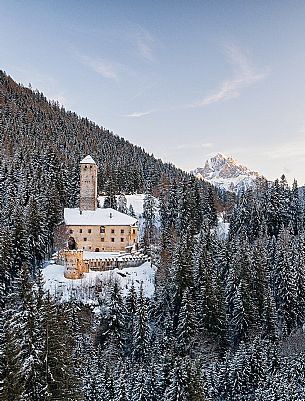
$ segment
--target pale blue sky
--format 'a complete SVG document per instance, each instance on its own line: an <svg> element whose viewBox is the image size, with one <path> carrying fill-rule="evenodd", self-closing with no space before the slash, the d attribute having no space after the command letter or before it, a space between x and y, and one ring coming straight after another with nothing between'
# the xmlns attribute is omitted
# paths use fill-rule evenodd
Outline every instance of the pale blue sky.
<svg viewBox="0 0 305 401"><path fill-rule="evenodd" d="M208 156L219 151L230 155L271 179L279 176L284 172L289 178L296 177L301 185L305 183L305 1L81 1L0 1L0 67L18 81L43 91L47 97L58 100L67 108L91 119L166 161L170 161L182 168L188 170L202 165Z"/></svg>

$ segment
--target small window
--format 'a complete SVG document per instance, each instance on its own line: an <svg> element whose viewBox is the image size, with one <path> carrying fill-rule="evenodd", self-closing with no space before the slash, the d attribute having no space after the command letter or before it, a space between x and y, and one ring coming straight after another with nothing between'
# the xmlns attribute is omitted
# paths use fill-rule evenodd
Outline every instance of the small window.
<svg viewBox="0 0 305 401"><path fill-rule="evenodd" d="M73 232L72 228L71 230L70 228L69 233L72 234Z"/></svg>
<svg viewBox="0 0 305 401"><path fill-rule="evenodd" d="M105 228L106 227L102 226L100 228L100 233L105 233Z"/></svg>
<svg viewBox="0 0 305 401"><path fill-rule="evenodd" d="M87 238L85 236L84 241L87 241Z"/></svg>
<svg viewBox="0 0 305 401"><path fill-rule="evenodd" d="M133 234L136 234L136 230L134 228L133 230Z"/></svg>
<svg viewBox="0 0 305 401"><path fill-rule="evenodd" d="M88 233L91 233L91 229L88 229Z"/></svg>
<svg viewBox="0 0 305 401"><path fill-rule="evenodd" d="M83 250L85 250L85 247L83 247Z"/></svg>
<svg viewBox="0 0 305 401"><path fill-rule="evenodd" d="M91 250L91 246L89 246L89 250Z"/></svg>
<svg viewBox="0 0 305 401"><path fill-rule="evenodd" d="M82 233L82 229L81 230L80 228L79 233Z"/></svg>
<svg viewBox="0 0 305 401"><path fill-rule="evenodd" d="M115 230L113 229L111 229L111 233L114 234Z"/></svg>
<svg viewBox="0 0 305 401"><path fill-rule="evenodd" d="M104 242L104 238L101 238L101 242Z"/></svg>
<svg viewBox="0 0 305 401"><path fill-rule="evenodd" d="M99 252L99 248L95 248L95 252Z"/></svg>
<svg viewBox="0 0 305 401"><path fill-rule="evenodd" d="M124 234L124 229L121 229L121 234Z"/></svg>
<svg viewBox="0 0 305 401"><path fill-rule="evenodd" d="M111 238L111 242L114 242L116 240L113 238Z"/></svg>
<svg viewBox="0 0 305 401"><path fill-rule="evenodd" d="M87 165L85 165L85 169L87 169Z"/></svg>
<svg viewBox="0 0 305 401"><path fill-rule="evenodd" d="M124 242L124 238L121 238L121 242Z"/></svg>
<svg viewBox="0 0 305 401"><path fill-rule="evenodd" d="M90 169L92 169L92 165L90 165Z"/></svg>

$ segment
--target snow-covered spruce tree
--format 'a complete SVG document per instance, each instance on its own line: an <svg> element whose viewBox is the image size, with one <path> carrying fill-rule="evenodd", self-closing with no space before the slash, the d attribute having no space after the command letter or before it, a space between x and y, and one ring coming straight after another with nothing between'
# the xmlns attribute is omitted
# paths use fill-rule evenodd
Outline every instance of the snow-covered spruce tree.
<svg viewBox="0 0 305 401"><path fill-rule="evenodd" d="M136 310L136 315L133 334L133 354L134 360L142 362L147 358L149 350L150 340L150 336L148 323L147 308L146 301L143 290L143 286L141 282L140 290L137 301Z"/></svg>
<svg viewBox="0 0 305 401"><path fill-rule="evenodd" d="M26 219L27 223L26 227L27 237L27 243L30 256L30 261L33 271L40 267L43 260L48 251L48 234L47 229L46 218L40 210L36 200L34 197L31 197L28 205L26 209Z"/></svg>
<svg viewBox="0 0 305 401"><path fill-rule="evenodd" d="M214 238L211 236L209 227L205 227L201 231L195 247L194 264L194 293L196 301L196 316L198 320L198 326L199 330L204 332L208 336L216 337L220 340L224 335L225 306L223 300L222 287L219 276L217 271L217 267L214 263L213 256L213 250ZM219 342L222 343L223 339Z"/></svg>
<svg viewBox="0 0 305 401"><path fill-rule="evenodd" d="M128 214L127 204L127 200L124 194L120 194L118 197L117 204L117 210L122 213L127 214Z"/></svg>
<svg viewBox="0 0 305 401"><path fill-rule="evenodd" d="M134 354L134 335L136 318L137 306L137 294L135 289L134 282L132 282L131 286L127 294L125 301L125 314L124 318L125 334L125 354L130 357Z"/></svg>
<svg viewBox="0 0 305 401"><path fill-rule="evenodd" d="M127 214L131 216L132 217L136 218L136 215L133 207L131 203L128 208Z"/></svg>
<svg viewBox="0 0 305 401"><path fill-rule="evenodd" d="M105 197L103 206L104 208L108 208L117 209L117 204L116 193L115 189L113 185L113 182L109 181L108 181L106 185L106 197Z"/></svg>
<svg viewBox="0 0 305 401"><path fill-rule="evenodd" d="M143 238L144 250L149 256L153 257L153 246L156 240L156 216L157 206L155 197L152 194L152 190L150 185L148 185L145 195L144 199L143 208L144 230Z"/></svg>
<svg viewBox="0 0 305 401"><path fill-rule="evenodd" d="M16 281L16 291L10 295L10 299L8 303L6 315L7 323L4 330L7 346L4 354L6 362L6 376L4 382L4 394L7 399L34 400L41 399L46 396L45 387L45 377L43 349L44 345L39 317L36 313L37 309L37 303L29 273L27 266L23 265L20 275ZM16 387L12 393L11 390L15 384Z"/></svg>
<svg viewBox="0 0 305 401"><path fill-rule="evenodd" d="M47 400L59 399L76 400L82 399L79 387L80 387L73 361L72 348L73 341L71 339L67 330L67 317L65 311L61 305L57 305L48 293L45 299L43 310L43 337L45 345L44 348L44 367L46 374L46 390L48 395Z"/></svg>
<svg viewBox="0 0 305 401"><path fill-rule="evenodd" d="M186 231L184 236L180 237L179 241L175 250L175 256L174 254L172 273L173 276L171 284L172 286L171 293L172 291L172 305L174 313L174 328L176 328L178 323L178 317L182 301L183 294L186 289L193 289L193 264L192 260L193 246L193 238L191 235L190 230Z"/></svg>
<svg viewBox="0 0 305 401"><path fill-rule="evenodd" d="M110 299L109 304L107 315L105 319L101 322L102 324L100 331L99 341L104 351L105 356L110 360L116 360L122 356L124 351L125 332L124 321L124 317L125 313L124 308L124 303L122 297L121 289L118 282L114 281Z"/></svg>
<svg viewBox="0 0 305 401"><path fill-rule="evenodd" d="M297 302L296 277L293 257L291 236L288 230L284 228L281 228L276 246L275 261L272 274L275 302L276 303L278 328L280 337L287 335L296 327L297 319Z"/></svg>
<svg viewBox="0 0 305 401"><path fill-rule="evenodd" d="M179 309L178 322L176 332L176 346L178 353L184 356L190 353L193 348L193 343L195 336L197 325L195 314L194 306L192 300L192 296L189 290L185 288L182 298L180 310Z"/></svg>

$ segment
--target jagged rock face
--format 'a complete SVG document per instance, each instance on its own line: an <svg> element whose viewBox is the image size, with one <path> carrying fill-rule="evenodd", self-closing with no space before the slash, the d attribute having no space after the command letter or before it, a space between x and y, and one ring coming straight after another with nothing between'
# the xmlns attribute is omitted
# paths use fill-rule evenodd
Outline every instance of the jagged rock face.
<svg viewBox="0 0 305 401"><path fill-rule="evenodd" d="M237 193L241 192L254 184L255 179L262 176L257 172L249 170L247 167L240 164L231 157L226 156L220 153L207 160L203 168L198 168L192 171L192 172L197 178L206 180L217 187Z"/></svg>

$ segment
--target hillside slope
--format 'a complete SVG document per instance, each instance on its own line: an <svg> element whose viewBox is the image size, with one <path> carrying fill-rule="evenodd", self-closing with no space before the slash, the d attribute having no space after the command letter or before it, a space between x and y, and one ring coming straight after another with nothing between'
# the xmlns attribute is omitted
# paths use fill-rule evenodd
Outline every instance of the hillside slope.
<svg viewBox="0 0 305 401"><path fill-rule="evenodd" d="M51 175L60 194L60 198L66 206L72 206L77 205L79 170L78 162L81 158L88 154L92 155L99 168L99 175L98 179L99 191L124 192L128 193L137 192L143 192L145 182L150 181L153 186L159 184L163 179L178 180L186 174L170 164L163 163L146 152L141 147L133 145L126 140L99 126L85 118L81 118L74 113L66 110L55 103L47 100L43 94L21 86L0 70L0 147L2 158L0 164L0 168L6 165L13 169L26 170L40 166L41 176L36 177L38 186L40 180L46 171Z"/></svg>

